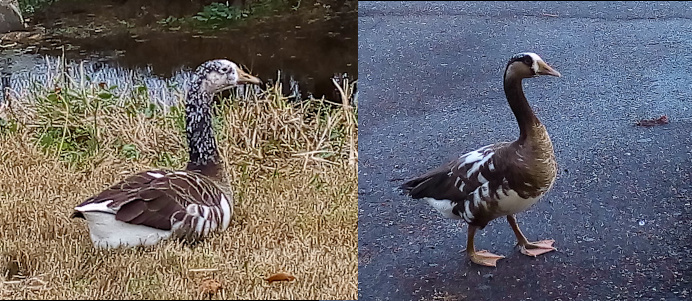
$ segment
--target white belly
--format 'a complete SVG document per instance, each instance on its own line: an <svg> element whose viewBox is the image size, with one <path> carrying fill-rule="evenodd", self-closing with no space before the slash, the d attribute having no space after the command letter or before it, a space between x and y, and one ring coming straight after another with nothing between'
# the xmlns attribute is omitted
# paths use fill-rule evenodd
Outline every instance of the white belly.
<svg viewBox="0 0 692 301"><path fill-rule="evenodd" d="M169 238L173 232L169 230L162 230L146 226L131 224L116 220L114 214L90 211L82 212L87 221L91 238L95 247L100 248L115 248L119 247L148 246L153 245L164 239Z"/></svg>
<svg viewBox="0 0 692 301"><path fill-rule="evenodd" d="M508 190L508 194L506 196L503 192L499 192L500 199L498 201L499 216L515 214L524 211L537 202L543 195L533 198L523 198L518 195L514 190Z"/></svg>

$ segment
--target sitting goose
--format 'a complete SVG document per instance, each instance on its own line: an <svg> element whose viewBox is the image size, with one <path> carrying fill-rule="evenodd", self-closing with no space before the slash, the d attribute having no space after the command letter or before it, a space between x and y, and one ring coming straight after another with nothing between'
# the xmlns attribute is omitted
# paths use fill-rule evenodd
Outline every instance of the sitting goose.
<svg viewBox="0 0 692 301"><path fill-rule="evenodd" d="M233 199L227 176L220 158L212 129L211 107L214 93L242 84L260 84L261 80L246 73L233 62L223 59L204 62L194 73L187 96L186 111L186 129L189 151L189 161L185 170L180 171L166 170L154 170L141 172L127 178L85 201L76 207L72 217L84 218L88 223L91 240L96 247L103 248L131 247L143 245L148 246L170 237L196 242L214 231L223 231L229 226L233 210Z"/></svg>
<svg viewBox="0 0 692 301"><path fill-rule="evenodd" d="M505 215L516 236L522 253L531 256L536 256L553 250L553 240L545 240L537 242L529 242L518 227L514 214L524 211L539 200L551 187L556 177L556 163L552 144L545 127L537 118L527 101L522 89L522 79L543 75L562 76L534 53L519 53L510 59L504 72L504 89L506 97L519 125L520 133L519 138L513 142L502 142L486 146L465 154L454 160L405 183L400 188L415 199L424 199L446 218L463 219L469 226L466 252L473 263L488 266L496 266L496 260L505 257L484 251L475 251L474 238L476 231L485 227L492 220Z"/></svg>

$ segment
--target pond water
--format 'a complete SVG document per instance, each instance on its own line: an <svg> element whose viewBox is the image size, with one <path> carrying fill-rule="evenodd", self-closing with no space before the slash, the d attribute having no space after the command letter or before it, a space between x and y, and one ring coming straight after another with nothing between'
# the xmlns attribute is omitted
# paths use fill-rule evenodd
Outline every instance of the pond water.
<svg viewBox="0 0 692 301"><path fill-rule="evenodd" d="M143 0L80 1L62 0L35 14L30 21L38 29L45 28L43 36L32 43L0 49L0 64L4 84L19 92L33 80L48 80L47 70L54 69L61 55L84 71L96 73L104 82L123 81L145 81L151 85L164 87L185 77L181 75L207 60L217 58L227 58L243 65L253 74L270 83L281 82L285 94L304 98L310 96L339 100L332 81L333 77L357 80L357 1L296 1L297 9L280 9L260 17L247 20L221 30L192 29L173 26L162 21L167 17L180 18L193 14L210 1L189 1L197 5L175 6L165 1Z"/></svg>

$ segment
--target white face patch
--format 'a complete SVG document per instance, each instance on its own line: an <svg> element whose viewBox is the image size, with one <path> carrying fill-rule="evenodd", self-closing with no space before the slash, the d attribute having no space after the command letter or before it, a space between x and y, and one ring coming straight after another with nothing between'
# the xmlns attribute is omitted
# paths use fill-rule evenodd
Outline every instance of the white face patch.
<svg viewBox="0 0 692 301"><path fill-rule="evenodd" d="M531 69L535 72L533 73L538 74L539 68L538 63L539 61L543 61L542 58L535 53L529 52L522 52L524 53L517 54L517 56L521 56L522 55L526 56L527 55L531 57L533 62Z"/></svg>
<svg viewBox="0 0 692 301"><path fill-rule="evenodd" d="M538 74L539 68L538 63L539 61L543 61L541 57L534 53L529 53L531 52L527 53L526 54L532 57L533 63L531 67L535 74Z"/></svg>

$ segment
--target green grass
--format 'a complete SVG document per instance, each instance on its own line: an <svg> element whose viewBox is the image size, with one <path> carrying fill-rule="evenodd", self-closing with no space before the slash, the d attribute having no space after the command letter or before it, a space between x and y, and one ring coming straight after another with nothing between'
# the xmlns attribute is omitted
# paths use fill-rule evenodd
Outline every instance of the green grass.
<svg viewBox="0 0 692 301"><path fill-rule="evenodd" d="M25 17L34 13L45 7L59 0L18 0L19 9Z"/></svg>
<svg viewBox="0 0 692 301"><path fill-rule="evenodd" d="M215 2L203 7L202 10L191 16L185 17L177 17L169 16L156 22L170 28L178 28L182 26L191 28L208 29L214 29L225 28L231 25L236 25L241 22L272 15L278 12L286 12L296 10L300 5L300 0L291 1L285 0L256 0L243 7L234 6L228 2Z"/></svg>

